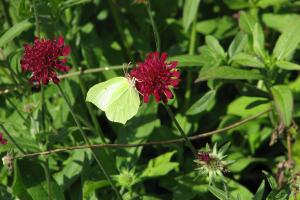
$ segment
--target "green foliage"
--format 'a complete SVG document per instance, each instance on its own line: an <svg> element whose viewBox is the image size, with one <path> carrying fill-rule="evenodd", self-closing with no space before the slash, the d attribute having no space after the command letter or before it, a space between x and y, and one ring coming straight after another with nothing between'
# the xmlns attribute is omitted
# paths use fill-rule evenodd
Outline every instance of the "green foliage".
<svg viewBox="0 0 300 200"><path fill-rule="evenodd" d="M14 159L0 165L0 199L17 199L32 200L39 199L75 200L118 199L112 184L124 200L161 200L166 199L183 200L209 199L234 200L280 200L293 199L299 191L300 147L298 128L300 113L300 61L299 46L300 40L299 1L277 0L166 0L162 1L144 0L0 0L0 132L9 143L0 146L0 154L3 159L13 154ZM155 102L153 96L147 105L134 86L137 80L127 79L128 73L151 52L157 50L149 13L153 16L161 43L161 51L169 53L168 61L178 61L177 66L181 74L179 88L170 88L175 97L168 102L185 134L193 138L192 143L201 154L205 143L221 146L230 143L227 153L221 156L229 162L222 171L222 176L217 175L213 182L208 182L208 177L195 170L201 166L194 162L196 158L181 139L177 128L162 105ZM67 64L72 70L64 75L59 74L60 86L66 95L81 128L91 144L105 145L94 149L95 154L107 174L104 174L80 132L63 97L53 82L43 87L44 95L42 102L42 88L28 83L31 74L22 73L20 61L24 52L23 44L32 44L38 34L43 38L53 39L62 36L71 49ZM41 152L56 149L43 155L34 155L22 158L23 154ZM147 12L147 1L151 1L151 11ZM130 63L130 69L121 68L124 63ZM128 145L148 143L144 146L128 147Z"/></svg>

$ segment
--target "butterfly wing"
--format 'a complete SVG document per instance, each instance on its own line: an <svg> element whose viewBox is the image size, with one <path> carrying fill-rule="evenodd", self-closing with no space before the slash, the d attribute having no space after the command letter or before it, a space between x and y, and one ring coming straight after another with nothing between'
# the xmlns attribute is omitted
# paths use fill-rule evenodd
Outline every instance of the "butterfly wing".
<svg viewBox="0 0 300 200"><path fill-rule="evenodd" d="M108 108L111 103L118 99L121 94L128 88L127 79L123 77L116 77L107 81L97 84L90 88L87 94L86 101L90 102L97 106L100 109L104 111Z"/></svg>
<svg viewBox="0 0 300 200"><path fill-rule="evenodd" d="M135 87L127 78L121 77L116 77L107 81L97 84L90 88L87 94L86 101L90 102L97 106L101 110L105 111L107 118L111 121L122 123L124 124L137 113L140 103L139 95Z"/></svg>
<svg viewBox="0 0 300 200"><path fill-rule="evenodd" d="M124 124L135 115L137 114L140 104L140 100L139 95L136 89L133 85L129 84L129 86L119 98L110 104L110 105L106 111L106 115L109 120L111 121L118 122Z"/></svg>

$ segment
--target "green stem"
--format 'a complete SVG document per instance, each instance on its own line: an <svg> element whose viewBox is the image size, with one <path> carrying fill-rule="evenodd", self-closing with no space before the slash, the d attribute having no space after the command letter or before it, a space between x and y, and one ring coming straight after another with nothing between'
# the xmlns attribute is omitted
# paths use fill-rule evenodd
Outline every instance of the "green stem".
<svg viewBox="0 0 300 200"><path fill-rule="evenodd" d="M7 100L12 107L16 110L18 114L24 121L27 125L30 125L30 123L19 110L15 104L9 99L11 98L7 98Z"/></svg>
<svg viewBox="0 0 300 200"><path fill-rule="evenodd" d="M175 124L181 135L185 141L187 146L188 146L194 155L194 157L197 157L197 151L196 149L186 135L180 125L176 119L174 114L168 105L164 104L165 107L170 117Z"/></svg>
<svg viewBox="0 0 300 200"><path fill-rule="evenodd" d="M132 59L131 51L130 50L130 46L124 34L124 29L122 28L121 21L116 10L114 5L113 4L112 0L108 0L108 3L111 10L112 14L116 27L117 30L121 38L121 40L123 44L125 51L127 61Z"/></svg>
<svg viewBox="0 0 300 200"><path fill-rule="evenodd" d="M146 5L147 13L148 13L151 24L153 30L156 46L157 53L158 52L160 52L160 38L159 33L157 27L157 26L153 17L153 14L152 13L150 0L144 5Z"/></svg>
<svg viewBox="0 0 300 200"><path fill-rule="evenodd" d="M36 31L37 37L40 37L40 33L39 20L38 13L37 9L36 0L32 0L33 10L34 10L35 24Z"/></svg>
<svg viewBox="0 0 300 200"><path fill-rule="evenodd" d="M13 25L11 19L9 15L8 8L7 4L6 4L5 0L1 0L1 2L3 10L3 14L5 18L5 19L7 22L10 28L12 25Z"/></svg>
<svg viewBox="0 0 300 200"><path fill-rule="evenodd" d="M19 150L21 152L24 154L26 153L24 149L23 151L23 148L19 145L18 144L15 140L10 134L1 122L0 125L0 126L4 132L10 140Z"/></svg>
<svg viewBox="0 0 300 200"><path fill-rule="evenodd" d="M42 164L44 171L47 184L48 196L48 200L51 200L52 198L52 191L50 179L50 172L49 167L48 158L45 158L45 163L42 163Z"/></svg>
<svg viewBox="0 0 300 200"><path fill-rule="evenodd" d="M64 99L67 105L74 120L84 140L86 144L91 145L91 143L87 137L86 136L75 114L72 108L72 106L68 99L68 98L64 92L63 91L59 84L57 84L57 86L59 90L60 93ZM111 185L117 196L119 200L122 200L122 198L120 194L112 180L108 173L107 173L99 159L97 157L93 149L91 148L93 156L95 159L101 170L108 181Z"/></svg>
<svg viewBox="0 0 300 200"><path fill-rule="evenodd" d="M186 110L188 108L191 94L192 82L192 71L188 71L187 73L186 90L185 97L184 110ZM189 55L193 55L195 53L196 39L196 27L197 19L196 16L192 24L192 28L190 36L189 49Z"/></svg>

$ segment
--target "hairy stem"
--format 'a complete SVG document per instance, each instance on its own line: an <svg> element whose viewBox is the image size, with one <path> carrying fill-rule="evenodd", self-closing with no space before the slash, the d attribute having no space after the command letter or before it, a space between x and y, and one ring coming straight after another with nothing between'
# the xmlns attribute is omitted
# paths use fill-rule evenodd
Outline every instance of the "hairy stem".
<svg viewBox="0 0 300 200"><path fill-rule="evenodd" d="M122 198L119 192L116 187L111 178L104 168L101 162L97 157L94 151L91 147L91 143L87 137L86 136L75 114L73 110L70 102L68 98L62 89L59 84L57 86L59 90L60 93L64 99L67 105L74 120L85 142L88 145L92 151L93 156L99 166L101 170L112 187L116 194L119 200L123 199Z"/></svg>

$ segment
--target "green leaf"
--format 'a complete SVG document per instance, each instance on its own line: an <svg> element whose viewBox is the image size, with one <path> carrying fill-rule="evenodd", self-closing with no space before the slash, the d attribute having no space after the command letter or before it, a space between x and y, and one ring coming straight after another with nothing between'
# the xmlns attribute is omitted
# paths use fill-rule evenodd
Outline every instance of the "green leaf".
<svg viewBox="0 0 300 200"><path fill-rule="evenodd" d="M176 61L178 62L178 66L180 67L195 66L203 66L204 62L203 61L199 55L177 55L179 56L174 56L169 58L168 61Z"/></svg>
<svg viewBox="0 0 300 200"><path fill-rule="evenodd" d="M183 26L185 31L187 31L189 28L194 19L197 17L198 9L200 2L200 0L186 0L184 5L183 12Z"/></svg>
<svg viewBox="0 0 300 200"><path fill-rule="evenodd" d="M259 6L257 7L266 8L270 6L279 6L281 5L289 2L289 0L261 0L255 5Z"/></svg>
<svg viewBox="0 0 300 200"><path fill-rule="evenodd" d="M259 187L260 188L258 188L253 200L263 200L263 196L265 189L265 180L263 180Z"/></svg>
<svg viewBox="0 0 300 200"><path fill-rule="evenodd" d="M203 96L198 100L190 107L186 113L188 115L195 115L200 113L206 110L207 110L208 106L211 102L215 98L216 92L215 90L210 90L212 91L209 91Z"/></svg>
<svg viewBox="0 0 300 200"><path fill-rule="evenodd" d="M76 150L78 151L73 151L70 157L64 162L64 166L63 170L59 172L54 175L54 179L55 179L59 186L64 188L64 190L68 188L71 184L73 184L80 175L82 171L83 167L83 163L86 155L85 154L85 150Z"/></svg>
<svg viewBox="0 0 300 200"><path fill-rule="evenodd" d="M252 31L253 37L253 48L256 55L261 57L262 58L266 57L265 56L264 41L264 34L261 26L259 25L261 24L256 23L254 26L253 33Z"/></svg>
<svg viewBox="0 0 300 200"><path fill-rule="evenodd" d="M228 193L227 195L226 192L221 190L214 186L210 186L209 184L208 189L209 191L220 200L233 200L237 199L235 198L231 195Z"/></svg>
<svg viewBox="0 0 300 200"><path fill-rule="evenodd" d="M275 105L276 109L281 121L286 126L284 127L288 127L291 125L293 116L293 95L289 87L284 85L277 85L271 88L271 89L274 100Z"/></svg>
<svg viewBox="0 0 300 200"><path fill-rule="evenodd" d="M205 41L208 46L209 47L219 56L223 58L225 57L225 53L223 48L220 44L218 40L212 36L206 36L205 39Z"/></svg>
<svg viewBox="0 0 300 200"><path fill-rule="evenodd" d="M288 28L281 34L276 43L275 47L273 51L273 55L278 61L283 60L287 58L294 52L298 45L300 41L300 22L299 24L300 17L297 17L299 18L287 25Z"/></svg>
<svg viewBox="0 0 300 200"><path fill-rule="evenodd" d="M262 100L260 101L263 101L267 99L265 98L251 97L243 96L236 99L228 105L227 110L227 114L235 115L239 116L243 118L256 114L270 108L270 104L268 103L256 106L252 108L247 108L248 105L254 102Z"/></svg>
<svg viewBox="0 0 300 200"><path fill-rule="evenodd" d="M233 41L231 43L228 50L228 54L230 58L241 52L245 47L247 43L248 39L247 35L241 32L239 32L235 37Z"/></svg>
<svg viewBox="0 0 300 200"><path fill-rule="evenodd" d="M278 61L277 63L276 61L276 66L277 66L282 69L287 70L300 70L300 65L298 65L298 64L286 61Z"/></svg>
<svg viewBox="0 0 300 200"><path fill-rule="evenodd" d="M280 32L282 32L286 29L289 28L288 25L289 24L298 19L300 17L296 14L279 14L267 13L262 15L262 19L264 23L265 24L269 27L274 29Z"/></svg>
<svg viewBox="0 0 300 200"><path fill-rule="evenodd" d="M212 67L210 68L200 72L198 79L195 82L202 81L213 79L220 79L239 80L258 80L263 79L263 77L259 72L255 71L240 69L229 67Z"/></svg>
<svg viewBox="0 0 300 200"><path fill-rule="evenodd" d="M20 34L28 29L32 26L32 23L27 20L25 20L23 21L18 23L13 26L3 34L0 38L0 47L2 47L7 44L7 43L11 41L16 37L20 35Z"/></svg>
<svg viewBox="0 0 300 200"><path fill-rule="evenodd" d="M245 32L249 34L253 34L252 33L254 29L255 23L256 25L256 20L249 14L243 11L240 12L239 24L240 28Z"/></svg>
<svg viewBox="0 0 300 200"><path fill-rule="evenodd" d="M150 160L146 168L141 175L142 178L150 178L154 177L163 176L167 174L171 171L175 169L179 166L179 163L170 161L173 156L176 152L177 151L173 151L161 155L155 158Z"/></svg>
<svg viewBox="0 0 300 200"><path fill-rule="evenodd" d="M250 67L263 68L265 67L264 63L258 58L254 55L252 55L245 53L239 52L241 53L239 53L232 57L230 61L241 66L246 66Z"/></svg>
<svg viewBox="0 0 300 200"><path fill-rule="evenodd" d="M244 0L223 0L224 3L231 9L238 10L250 7L252 5L248 2L250 1Z"/></svg>
<svg viewBox="0 0 300 200"><path fill-rule="evenodd" d="M272 190L276 190L278 186L277 183L276 179L270 174L266 171L262 171L265 175Z"/></svg>

